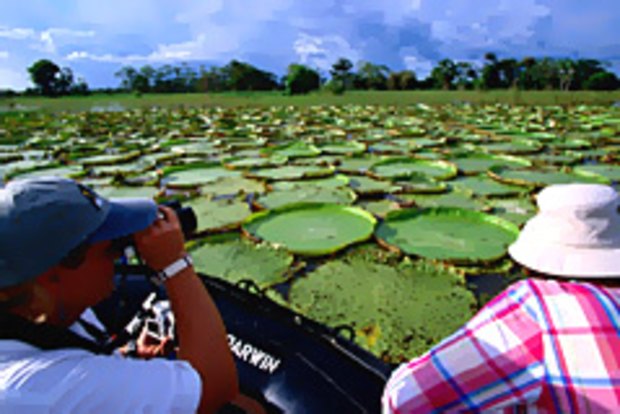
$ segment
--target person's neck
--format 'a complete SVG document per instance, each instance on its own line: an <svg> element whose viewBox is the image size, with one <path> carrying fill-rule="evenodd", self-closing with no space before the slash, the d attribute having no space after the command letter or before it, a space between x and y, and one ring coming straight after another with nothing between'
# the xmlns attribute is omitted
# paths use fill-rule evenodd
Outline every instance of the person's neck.
<svg viewBox="0 0 620 414"><path fill-rule="evenodd" d="M35 323L47 323L58 326L64 327L68 327L74 323L79 317L80 313L70 311L61 306L61 304L55 302L52 304L47 304L47 306L39 306L35 303L16 307L10 310L9 312Z"/></svg>

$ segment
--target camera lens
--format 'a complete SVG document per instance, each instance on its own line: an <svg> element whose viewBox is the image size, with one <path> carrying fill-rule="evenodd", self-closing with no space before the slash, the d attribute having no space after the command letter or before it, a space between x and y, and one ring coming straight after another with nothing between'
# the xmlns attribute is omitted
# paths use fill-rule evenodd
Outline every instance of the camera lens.
<svg viewBox="0 0 620 414"><path fill-rule="evenodd" d="M197 227L197 218L192 208L187 206L182 206L180 202L176 200L162 203L162 205L171 208L176 214L179 220L185 238L187 239L196 231Z"/></svg>

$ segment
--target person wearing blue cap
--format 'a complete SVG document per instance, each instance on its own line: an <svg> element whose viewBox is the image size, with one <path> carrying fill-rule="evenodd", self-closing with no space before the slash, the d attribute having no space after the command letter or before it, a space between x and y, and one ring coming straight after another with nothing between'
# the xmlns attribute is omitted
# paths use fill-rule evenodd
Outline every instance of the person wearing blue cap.
<svg viewBox="0 0 620 414"><path fill-rule="evenodd" d="M150 199L107 200L73 180L46 177L9 182L0 192L0 413L92 413L141 412L164 413L212 412L234 398L239 392L234 362L228 347L224 325L212 299L194 271L189 257L185 251L183 235L176 214L170 209L158 206ZM114 260L120 256L115 240L131 236L142 258L157 274L166 291L175 316L179 345L177 360L154 359L146 360L97 353L96 347L89 348L88 341L68 330L85 310L106 298L114 290ZM32 337L32 341L17 340L3 328L16 325L20 327L20 337ZM61 336L63 347L54 346L55 336Z"/></svg>

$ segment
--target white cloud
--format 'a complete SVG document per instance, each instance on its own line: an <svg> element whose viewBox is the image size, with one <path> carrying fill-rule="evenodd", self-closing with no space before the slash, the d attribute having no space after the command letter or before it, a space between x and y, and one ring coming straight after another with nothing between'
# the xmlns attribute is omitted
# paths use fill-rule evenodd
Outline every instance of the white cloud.
<svg viewBox="0 0 620 414"><path fill-rule="evenodd" d="M189 41L170 44L164 44L158 45L152 53L143 55L134 54L130 55L97 54L93 54L86 51L74 51L67 55L65 59L72 60L91 60L95 61L128 64L136 62L141 62L145 63L150 62L182 61L203 60L212 60L220 58L228 52L235 49L238 45L234 44L234 39L226 38L225 29L213 27L209 30L210 37L205 34L200 34L194 39Z"/></svg>
<svg viewBox="0 0 620 414"><path fill-rule="evenodd" d="M415 72L418 79L426 78L431 72L435 64L430 60L422 58L418 56L410 55L402 57L406 68Z"/></svg>
<svg viewBox="0 0 620 414"><path fill-rule="evenodd" d="M306 34L301 34L293 44L293 50L298 55L300 62L323 70L327 70L331 68L332 64L342 57L346 58L355 63L361 59L360 53L351 46L343 37L335 35L321 36L313 36Z"/></svg>
<svg viewBox="0 0 620 414"><path fill-rule="evenodd" d="M0 59L7 59L10 55L8 51L0 51Z"/></svg>
<svg viewBox="0 0 620 414"><path fill-rule="evenodd" d="M551 11L549 7L539 4L537 0L520 0L517 6L513 0L478 0L475 5L457 0L448 0L443 2L441 7L428 8L422 11L420 18L431 25L431 32L433 37L445 43L455 43L467 45L467 47L486 47L504 41L515 43L524 43L534 35L533 25L541 18L550 15Z"/></svg>
<svg viewBox="0 0 620 414"><path fill-rule="evenodd" d="M8 68L4 68L0 67L0 89L4 89L23 90L31 85L29 80L27 76L23 70L15 70Z"/></svg>
<svg viewBox="0 0 620 414"><path fill-rule="evenodd" d="M12 28L4 26L0 26L0 38L15 40L22 40L34 38L36 36L36 32L32 29L28 28Z"/></svg>

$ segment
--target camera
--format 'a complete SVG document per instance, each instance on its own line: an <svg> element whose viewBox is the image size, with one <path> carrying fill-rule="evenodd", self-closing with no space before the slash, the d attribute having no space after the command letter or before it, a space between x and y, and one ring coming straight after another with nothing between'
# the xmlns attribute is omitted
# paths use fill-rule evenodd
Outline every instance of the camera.
<svg viewBox="0 0 620 414"><path fill-rule="evenodd" d="M197 218L195 213L191 207L187 206L183 206L178 200L173 200L175 201L170 201L161 203L161 205L171 208L176 214L180 222L183 234L186 240L190 238L193 235L197 228Z"/></svg>

